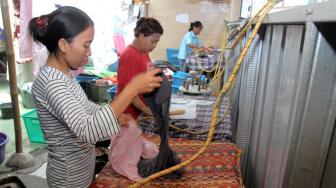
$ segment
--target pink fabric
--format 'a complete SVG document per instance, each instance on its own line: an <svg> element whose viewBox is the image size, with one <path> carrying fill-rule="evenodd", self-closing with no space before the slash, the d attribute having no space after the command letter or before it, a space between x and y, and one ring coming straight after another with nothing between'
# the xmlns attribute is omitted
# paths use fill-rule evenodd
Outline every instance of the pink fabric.
<svg viewBox="0 0 336 188"><path fill-rule="evenodd" d="M32 61L33 65L33 75L36 76L37 76L38 73L40 68L46 64L49 54L49 53L46 47L43 45L39 43L35 43L34 41L32 49L33 57Z"/></svg>
<svg viewBox="0 0 336 188"><path fill-rule="evenodd" d="M113 36L114 40L114 45L116 49L118 54L120 55L124 50L125 48L125 44L124 37L121 35L115 35Z"/></svg>
<svg viewBox="0 0 336 188"><path fill-rule="evenodd" d="M136 182L142 179L139 175L137 169L137 164L141 157L147 159L151 159L157 156L158 152L159 152L157 146L153 143L146 140L141 136L142 132L136 124L130 124L129 127L121 127L120 134L112 136L110 148L109 153L109 159L113 169L118 173L126 177L130 180Z"/></svg>
<svg viewBox="0 0 336 188"><path fill-rule="evenodd" d="M38 74L40 67L44 66L46 63L49 53L45 46L41 44L33 42L32 38L29 33L28 28L28 24L30 20L32 17L32 0L24 0L26 1L21 1L20 10L20 40L19 38L20 45L19 54L20 58L24 59L28 58L32 58L33 68L33 75L35 76Z"/></svg>
<svg viewBox="0 0 336 188"><path fill-rule="evenodd" d="M26 1L21 1L20 8L20 48L19 50L20 58L31 58L32 56L32 38L31 38L27 28L29 22L32 17L32 0L24 0Z"/></svg>

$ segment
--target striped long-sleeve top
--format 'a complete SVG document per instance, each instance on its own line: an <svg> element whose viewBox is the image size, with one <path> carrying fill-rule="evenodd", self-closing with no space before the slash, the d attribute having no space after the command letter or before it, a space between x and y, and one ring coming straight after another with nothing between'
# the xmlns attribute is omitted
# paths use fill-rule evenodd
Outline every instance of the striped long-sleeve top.
<svg viewBox="0 0 336 188"><path fill-rule="evenodd" d="M56 69L46 66L41 68L34 82L32 89L36 107L41 126L48 147L47 181L49 187L58 187L81 188L88 187L93 179L94 175L95 161L95 152L94 145L97 141L110 138L111 135L119 133L119 125L112 109L109 105L103 106L95 104L89 101L79 84L72 78L65 75Z"/></svg>

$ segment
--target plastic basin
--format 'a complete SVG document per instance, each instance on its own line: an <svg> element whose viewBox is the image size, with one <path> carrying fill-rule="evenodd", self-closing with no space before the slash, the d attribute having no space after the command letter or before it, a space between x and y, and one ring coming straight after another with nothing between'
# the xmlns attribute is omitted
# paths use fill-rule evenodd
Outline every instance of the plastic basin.
<svg viewBox="0 0 336 188"><path fill-rule="evenodd" d="M115 86L114 86L107 90L110 95L112 101L116 95L118 88L116 84Z"/></svg>
<svg viewBox="0 0 336 188"><path fill-rule="evenodd" d="M9 139L7 135L4 133L0 132L0 164L2 164L5 159L5 148L7 143Z"/></svg>

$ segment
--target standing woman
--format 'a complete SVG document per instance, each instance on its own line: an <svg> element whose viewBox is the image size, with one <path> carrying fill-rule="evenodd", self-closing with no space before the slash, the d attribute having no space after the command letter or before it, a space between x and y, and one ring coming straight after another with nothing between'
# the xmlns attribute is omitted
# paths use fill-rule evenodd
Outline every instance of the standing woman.
<svg viewBox="0 0 336 188"><path fill-rule="evenodd" d="M29 27L30 33L34 40L41 43L47 47L49 54L46 65L41 68L34 82L32 90L37 111L48 149L47 180L49 187L88 187L94 178L95 158L95 149L94 145L97 141L110 138L111 135L119 133L119 125L127 125L127 122L132 120L129 116L122 114L133 98L140 93L152 91L155 88L160 86L161 78L154 76L161 70L155 69L139 75L133 79L128 84L115 100L108 104L103 106L95 104L89 101L84 92L71 74L70 69L76 69L86 64L91 53L90 45L94 37L94 24L87 14L80 10L74 7L65 6L57 9L49 14L34 18L29 23Z"/></svg>
<svg viewBox="0 0 336 188"><path fill-rule="evenodd" d="M186 60L193 50L208 51L209 51L209 49L202 46L201 45L197 35L199 35L203 28L203 26L201 22L199 21L195 21L190 24L190 26L189 30L184 36L181 43L178 55L179 65L180 71L187 72L188 72L188 68L186 64Z"/></svg>
<svg viewBox="0 0 336 188"><path fill-rule="evenodd" d="M120 56L119 61L118 74L118 93L122 91L132 78L140 73L147 71L147 68L152 64L148 53L152 51L156 46L159 41L161 36L163 33L163 29L159 22L155 18L150 18L142 17L137 21L136 26L134 30L134 34L135 38L131 44L124 50ZM150 115L151 113L149 108L146 104L142 95L138 95L133 99L131 104L124 113L129 113L135 120L141 112Z"/></svg>

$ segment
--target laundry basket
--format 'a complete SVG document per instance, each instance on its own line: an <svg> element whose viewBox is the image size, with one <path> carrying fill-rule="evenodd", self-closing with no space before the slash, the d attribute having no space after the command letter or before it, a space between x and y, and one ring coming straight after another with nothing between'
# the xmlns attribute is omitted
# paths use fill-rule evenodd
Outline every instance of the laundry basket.
<svg viewBox="0 0 336 188"><path fill-rule="evenodd" d="M23 119L26 130L29 138L30 142L45 143L45 141L38 117L37 112L35 109L32 110L20 116L23 118Z"/></svg>

